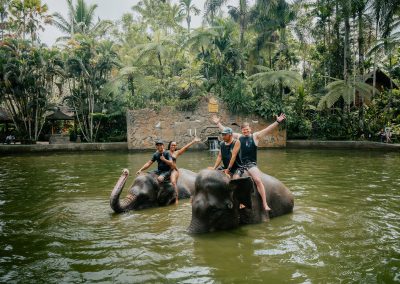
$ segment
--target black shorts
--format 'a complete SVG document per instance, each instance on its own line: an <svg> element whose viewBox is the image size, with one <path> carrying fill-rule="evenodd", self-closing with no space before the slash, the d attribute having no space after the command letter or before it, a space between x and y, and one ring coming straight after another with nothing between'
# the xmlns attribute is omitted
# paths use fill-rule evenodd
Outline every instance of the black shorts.
<svg viewBox="0 0 400 284"><path fill-rule="evenodd" d="M256 162L250 162L243 164L242 168L243 166L244 170L248 170L254 167L258 167L257 166Z"/></svg>
<svg viewBox="0 0 400 284"><path fill-rule="evenodd" d="M172 171L170 170L166 171L152 170L154 171L150 171L147 173L151 174L164 177L164 181L169 181L170 179L171 173Z"/></svg>
<svg viewBox="0 0 400 284"><path fill-rule="evenodd" d="M231 178L236 174L237 175L241 178L244 173L245 169L242 167L237 167L239 168L234 168L229 171L229 174ZM218 170L224 170L226 169L222 166L221 166L216 169Z"/></svg>

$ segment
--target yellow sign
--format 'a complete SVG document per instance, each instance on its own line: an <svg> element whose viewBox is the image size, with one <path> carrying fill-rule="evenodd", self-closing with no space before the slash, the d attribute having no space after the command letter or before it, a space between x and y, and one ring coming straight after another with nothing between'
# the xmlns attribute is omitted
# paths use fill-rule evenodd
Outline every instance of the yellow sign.
<svg viewBox="0 0 400 284"><path fill-rule="evenodd" d="M213 98L212 97L209 101L208 106L208 111L211 113L217 113L218 111L218 102Z"/></svg>

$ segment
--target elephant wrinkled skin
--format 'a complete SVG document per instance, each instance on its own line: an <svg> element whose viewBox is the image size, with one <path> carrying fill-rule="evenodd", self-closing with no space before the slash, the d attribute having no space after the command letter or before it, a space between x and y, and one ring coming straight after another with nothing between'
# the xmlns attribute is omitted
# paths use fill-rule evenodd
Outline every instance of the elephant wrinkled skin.
<svg viewBox="0 0 400 284"><path fill-rule="evenodd" d="M267 214L264 213L260 196L251 177L243 177L232 181L219 171L213 170L202 170L198 175L195 181L195 190L192 196L193 200L192 205L192 219L188 229L188 233L202 233L235 228L243 224L250 224L259 223L263 221L267 218L275 217L292 212L294 205L294 199L293 195L287 187L281 182L273 177L263 173L262 177L262 181L265 187L268 203L272 210ZM244 204L245 208L240 209L240 204Z"/></svg>
<svg viewBox="0 0 400 284"><path fill-rule="evenodd" d="M110 196L110 205L114 212L117 213L125 212L131 210L136 210L159 206L165 206L174 203L176 198L175 190L174 189L170 182L165 182L160 185L154 175L148 174L140 174L134 181L126 196L123 200L120 200L120 195L127 180L129 175L129 170L125 169L118 180ZM194 184L196 176L196 173L185 169L179 169L179 178L177 183L179 195L179 199L189 198L192 194L194 190Z"/></svg>

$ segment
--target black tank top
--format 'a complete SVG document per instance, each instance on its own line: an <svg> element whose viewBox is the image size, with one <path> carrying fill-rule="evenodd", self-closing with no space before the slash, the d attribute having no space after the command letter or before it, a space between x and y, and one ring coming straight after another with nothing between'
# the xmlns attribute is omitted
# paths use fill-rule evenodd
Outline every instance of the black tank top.
<svg viewBox="0 0 400 284"><path fill-rule="evenodd" d="M241 144L241 159L243 164L252 163L256 163L257 161L257 146L254 141L253 134L249 135L251 136L240 136L239 140Z"/></svg>
<svg viewBox="0 0 400 284"><path fill-rule="evenodd" d="M220 144L220 148L222 157L222 161L225 169L227 169L229 165L230 160L232 156L232 152L235 144L237 140L235 138L232 143L228 145L227 146L223 140ZM237 168L241 167L242 163L241 164L240 149L239 152L236 157L236 159L232 167L231 172L234 172Z"/></svg>

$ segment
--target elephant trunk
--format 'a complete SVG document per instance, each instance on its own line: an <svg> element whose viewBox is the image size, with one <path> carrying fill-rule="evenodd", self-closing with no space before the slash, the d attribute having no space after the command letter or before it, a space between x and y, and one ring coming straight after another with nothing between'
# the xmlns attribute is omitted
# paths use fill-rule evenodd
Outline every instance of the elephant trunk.
<svg viewBox="0 0 400 284"><path fill-rule="evenodd" d="M128 194L121 202L120 199L120 195L127 180L129 175L129 171L125 168L124 170L117 182L111 194L110 199L110 205L114 212L117 213L121 213L127 211L135 201L137 197L136 196L129 193Z"/></svg>
<svg viewBox="0 0 400 284"><path fill-rule="evenodd" d="M190 224L188 228L187 227L187 232L190 234L198 234L207 233L209 230L206 225L206 223L193 216Z"/></svg>

